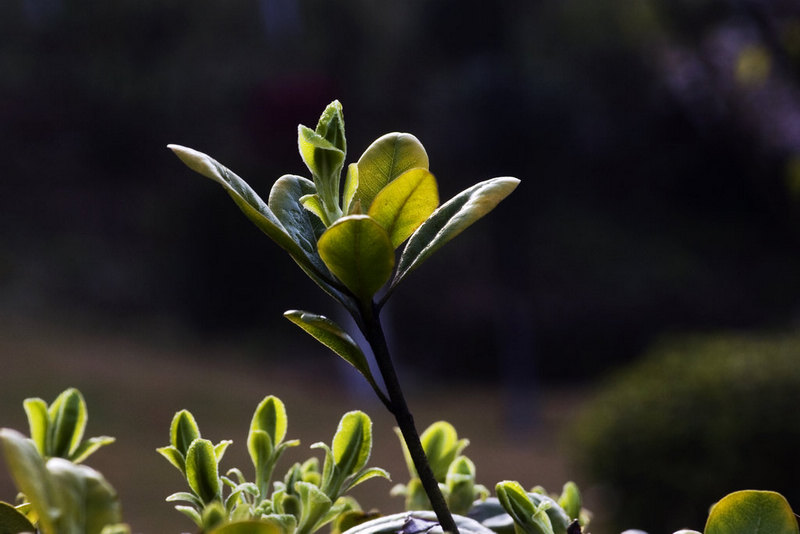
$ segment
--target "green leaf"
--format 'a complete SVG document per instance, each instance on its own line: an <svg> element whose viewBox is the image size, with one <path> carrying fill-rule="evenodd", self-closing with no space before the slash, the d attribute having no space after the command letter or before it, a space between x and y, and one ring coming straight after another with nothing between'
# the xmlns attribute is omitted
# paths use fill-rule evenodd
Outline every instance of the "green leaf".
<svg viewBox="0 0 800 534"><path fill-rule="evenodd" d="M348 167L343 190L343 203L342 208L345 215L351 214L351 209L353 206L353 201L356 194L359 182L358 173L358 165L352 162Z"/></svg>
<svg viewBox="0 0 800 534"><path fill-rule="evenodd" d="M69 458L73 463L81 463L92 454L101 447L115 442L115 438L108 436L99 436L90 438L82 442L72 453Z"/></svg>
<svg viewBox="0 0 800 534"><path fill-rule="evenodd" d="M219 498L221 489L217 463L213 444L207 440L199 438L192 442L186 454L186 478L192 490L207 504Z"/></svg>
<svg viewBox="0 0 800 534"><path fill-rule="evenodd" d="M30 436L37 448L39 452L43 457L47 456L47 438L49 430L49 421L47 404L43 399L37 398L28 398L22 403L27 416L30 432Z"/></svg>
<svg viewBox="0 0 800 534"><path fill-rule="evenodd" d="M336 323L324 316L296 310L285 311L284 316L341 357L363 375L379 396L383 396L371 372L365 355L353 339Z"/></svg>
<svg viewBox="0 0 800 534"><path fill-rule="evenodd" d="M185 457L190 446L193 441L201 437L199 429L194 417L189 411L184 409L176 413L171 423L170 430L170 442L173 447Z"/></svg>
<svg viewBox="0 0 800 534"><path fill-rule="evenodd" d="M228 447L231 445L232 441L230 440L224 440L214 445L214 451L217 463L218 464L220 463Z"/></svg>
<svg viewBox="0 0 800 534"><path fill-rule="evenodd" d="M358 170L358 187L355 198L359 200L364 208L368 209L376 195L390 182L408 170L415 168L428 168L428 157L423 146L415 136L407 133L395 133L385 134L373 142L365 151L357 162Z"/></svg>
<svg viewBox="0 0 800 534"><path fill-rule="evenodd" d="M526 534L553 534L553 529L549 518L546 512L548 506L544 504L536 506L522 487L515 481L502 481L496 485L496 495L504 509L512 518L519 532Z"/></svg>
<svg viewBox="0 0 800 534"><path fill-rule="evenodd" d="M18 534L35 531L34 525L29 521L27 517L10 504L5 502L0 502L0 533L5 534Z"/></svg>
<svg viewBox="0 0 800 534"><path fill-rule="evenodd" d="M390 474L384 469L376 467L363 469L354 476L352 480L348 481L347 486L341 491L346 492L358 485L372 478L380 477L391 481Z"/></svg>
<svg viewBox="0 0 800 534"><path fill-rule="evenodd" d="M778 493L769 491L744 490L732 493L726 496L712 507L704 530L704 534L798 534L798 524L790 506L784 497Z"/></svg>
<svg viewBox="0 0 800 534"><path fill-rule="evenodd" d="M465 439L459 440L455 428L449 423L445 421L439 421L430 425L423 433L420 438L424 450L427 456L435 477L438 482L445 482L449 466L461 452L470 442Z"/></svg>
<svg viewBox="0 0 800 534"><path fill-rule="evenodd" d="M198 509L203 507L203 503L195 494L188 492L177 492L168 496L165 500L167 502L176 502L181 501L190 503Z"/></svg>
<svg viewBox="0 0 800 534"><path fill-rule="evenodd" d="M198 510L190 506L176 505L174 509L182 513L192 520L198 527L202 527L202 519L200 514Z"/></svg>
<svg viewBox="0 0 800 534"><path fill-rule="evenodd" d="M50 441L48 449L48 456L67 458L77 449L82 439L87 421L87 411L85 402L80 392L74 388L69 388L60 394L48 409L48 417L51 424L49 428L50 434Z"/></svg>
<svg viewBox="0 0 800 534"><path fill-rule="evenodd" d="M219 183L228 193L240 209L257 227L291 255L294 260L308 272L315 272L316 267L301 246L293 240L289 233L267 204L256 194L244 180L209 156L195 150L178 145L171 144L167 146L191 169L198 173Z"/></svg>
<svg viewBox="0 0 800 534"><path fill-rule="evenodd" d="M122 517L118 494L99 472L86 466L64 462L60 464L63 468L72 469L82 480L82 485L84 489L83 508L80 514L85 520L85 533L90 534L101 534L107 526L120 524ZM56 460L50 460L47 465L49 470L53 472L52 464Z"/></svg>
<svg viewBox="0 0 800 534"><path fill-rule="evenodd" d="M418 267L432 254L490 211L519 185L519 179L502 177L491 179L477 184L460 193L437 209L416 231L410 238L400 258L397 271L391 285L393 290L407 274Z"/></svg>
<svg viewBox="0 0 800 534"><path fill-rule="evenodd" d="M317 487L309 483L299 481L295 483L295 489L299 496L301 504L301 516L297 528L297 534L306 534L315 530L319 525L320 520L324 517L333 504L330 498Z"/></svg>
<svg viewBox="0 0 800 534"><path fill-rule="evenodd" d="M332 221L328 220L326 212L325 212L321 198L316 194L308 194L300 197L299 201L302 206L316 216L326 227L330 225Z"/></svg>
<svg viewBox="0 0 800 534"><path fill-rule="evenodd" d="M582 500L578 485L569 480L563 487L561 495L558 500L558 504L562 507L570 519L575 519L579 518L582 507Z"/></svg>
<svg viewBox="0 0 800 534"><path fill-rule="evenodd" d="M395 248L399 247L434 211L439 203L437 183L433 175L425 169L419 168L414 168L402 174L385 186L377 195L369 208L368 214L386 229Z"/></svg>
<svg viewBox="0 0 800 534"><path fill-rule="evenodd" d="M267 396L258 405L251 420L250 431L259 430L265 431L270 437L272 441L273 448L283 441L286 435L288 426L288 419L285 406L279 398L274 396Z"/></svg>
<svg viewBox="0 0 800 534"><path fill-rule="evenodd" d="M339 183L341 170L343 166L345 155L343 151L338 148L324 137L307 127L300 124L298 128L298 143L301 156L306 165L312 173L314 183L318 193L323 201L323 205L330 219L334 220L342 214L338 204L339 196Z"/></svg>
<svg viewBox="0 0 800 534"><path fill-rule="evenodd" d="M341 218L324 232L318 243L319 254L332 273L361 301L367 301L384 285L391 275L394 264L394 251L388 234L374 219L365 215L352 215Z"/></svg>
<svg viewBox="0 0 800 534"><path fill-rule="evenodd" d="M170 446L159 448L155 450L160 454L183 474L185 475L185 456L174 446L170 445Z"/></svg>
<svg viewBox="0 0 800 534"><path fill-rule="evenodd" d="M0 432L0 441L9 471L18 490L26 495L38 518L40 530L45 534L56 534L58 507L59 500L52 480L47 470L43 459L32 442L23 435L14 430L3 428Z"/></svg>
<svg viewBox="0 0 800 534"><path fill-rule="evenodd" d="M372 445L372 423L370 419L363 411L352 411L345 414L341 419L332 443L332 450L335 464L345 476L355 474L365 466L370 456Z"/></svg>
<svg viewBox="0 0 800 534"><path fill-rule="evenodd" d="M316 126L315 131L318 135L322 136L334 146L346 154L346 143L342 105L338 100L334 100L326 108L321 115Z"/></svg>

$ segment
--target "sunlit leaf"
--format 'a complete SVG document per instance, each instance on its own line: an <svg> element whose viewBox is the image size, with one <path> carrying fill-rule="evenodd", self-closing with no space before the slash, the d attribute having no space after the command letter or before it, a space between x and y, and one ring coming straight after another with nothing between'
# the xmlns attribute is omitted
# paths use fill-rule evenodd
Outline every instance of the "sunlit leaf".
<svg viewBox="0 0 800 534"><path fill-rule="evenodd" d="M185 456L175 447L171 445L170 446L158 448L157 451L160 454L166 459L183 474L185 474Z"/></svg>
<svg viewBox="0 0 800 534"><path fill-rule="evenodd" d="M579 518L582 507L582 500L578 485L569 480L563 487L561 495L558 500L558 504L562 507L570 519L575 519Z"/></svg>
<svg viewBox="0 0 800 534"><path fill-rule="evenodd" d="M363 352L350 335L346 332L336 323L324 316L297 310L291 310L284 313L285 317L297 325L341 357L351 365L364 376L376 392L380 391L369 368L367 360Z"/></svg>
<svg viewBox="0 0 800 534"><path fill-rule="evenodd" d="M74 388L69 388L60 394L48 409L48 416L51 423L49 429L50 435L48 455L66 458L79 446L83 436L88 416L85 402L80 392Z"/></svg>
<svg viewBox="0 0 800 534"><path fill-rule="evenodd" d="M358 161L358 187L356 195L364 209L368 209L378 192L390 182L406 171L415 168L428 168L428 157L423 146L415 136L407 133L389 133L377 139L367 148Z"/></svg>
<svg viewBox="0 0 800 534"><path fill-rule="evenodd" d="M343 201L342 208L345 215L351 214L351 205L356 194L359 182L358 173L358 165L352 162L348 167L343 190Z"/></svg>
<svg viewBox="0 0 800 534"><path fill-rule="evenodd" d="M333 504L330 498L317 487L312 484L300 481L295 484L295 489L300 497L301 507L301 517L298 523L298 532L304 533L311 532L315 529Z"/></svg>
<svg viewBox="0 0 800 534"><path fill-rule="evenodd" d="M277 522L266 520L245 520L225 524L208 532L208 534L290 534L291 531L287 529Z"/></svg>
<svg viewBox="0 0 800 534"><path fill-rule="evenodd" d="M370 479L378 477L391 480L389 473L384 469L376 467L365 469L358 473L348 484L344 491L348 491L358 485Z"/></svg>
<svg viewBox="0 0 800 534"><path fill-rule="evenodd" d="M301 156L312 174L317 191L323 201L324 209L334 218L341 214L338 203L340 173L344 163L345 153L323 137L306 126L299 125L298 130L298 143Z"/></svg>
<svg viewBox="0 0 800 534"><path fill-rule="evenodd" d="M260 430L264 431L271 437L273 448L283 441L286 435L288 427L288 418L284 404L278 397L270 395L264 398L257 407L251 420L250 431Z"/></svg>
<svg viewBox="0 0 800 534"><path fill-rule="evenodd" d="M491 179L477 184L460 193L437 209L416 231L410 238L399 260L397 271L391 285L393 289L410 272L418 267L433 253L491 210L520 184L518 178L504 178Z"/></svg>
<svg viewBox="0 0 800 534"><path fill-rule="evenodd" d="M221 488L214 447L210 441L199 438L192 442L186 454L186 478L191 488L206 504L219 497Z"/></svg>
<svg viewBox="0 0 800 534"><path fill-rule="evenodd" d="M536 506L522 487L515 481L502 481L495 486L496 494L502 506L511 517L518 528L518 532L522 532L526 534L553 534L553 528L546 512L546 505Z"/></svg>
<svg viewBox="0 0 800 534"><path fill-rule="evenodd" d="M49 430L49 421L47 404L43 399L37 398L29 398L22 403L27 416L30 432L30 436L42 456L47 456L47 438Z"/></svg>
<svg viewBox="0 0 800 534"><path fill-rule="evenodd" d="M427 169L415 168L402 174L385 186L377 195L369 208L368 215L372 217L386 229L395 248L404 242L433 212L439 204L438 187L434 177Z"/></svg>
<svg viewBox="0 0 800 534"><path fill-rule="evenodd" d="M194 417L189 411L184 409L176 413L171 423L170 430L170 444L185 457L192 442L196 439L201 437L199 429Z"/></svg>
<svg viewBox="0 0 800 534"><path fill-rule="evenodd" d="M338 100L334 100L326 108L321 115L315 128L315 132L324 138L345 154L347 150L342 105Z"/></svg>
<svg viewBox="0 0 800 534"><path fill-rule="evenodd" d="M423 447L437 481L444 482L450 465L461 452L470 442L465 439L459 440L455 429L452 424L445 421L439 421L430 425L422 434L420 438Z"/></svg>
<svg viewBox="0 0 800 534"><path fill-rule="evenodd" d="M334 460L338 468L347 476L354 474L365 466L371 453L372 443L372 423L370 419L363 411L352 411L345 414L341 419L332 443L332 449Z"/></svg>
<svg viewBox="0 0 800 534"><path fill-rule="evenodd" d="M394 251L388 234L374 219L365 215L351 215L341 218L322 235L318 243L319 254L332 273L357 297L363 301L370 299L386 282L391 275L394 264Z"/></svg>
<svg viewBox="0 0 800 534"><path fill-rule="evenodd" d="M75 463L80 463L97 450L104 446L115 442L115 438L108 436L99 436L90 438L82 442L78 447L70 456L70 460Z"/></svg>
<svg viewBox="0 0 800 534"><path fill-rule="evenodd" d="M784 497L778 493L767 491L746 490L732 493L726 496L712 507L704 530L704 534L798 534L798 524L792 509Z"/></svg>
<svg viewBox="0 0 800 534"><path fill-rule="evenodd" d="M332 223L328 219L323 206L321 198L316 194L308 194L303 196L299 200L300 204L307 210L317 217L326 227Z"/></svg>

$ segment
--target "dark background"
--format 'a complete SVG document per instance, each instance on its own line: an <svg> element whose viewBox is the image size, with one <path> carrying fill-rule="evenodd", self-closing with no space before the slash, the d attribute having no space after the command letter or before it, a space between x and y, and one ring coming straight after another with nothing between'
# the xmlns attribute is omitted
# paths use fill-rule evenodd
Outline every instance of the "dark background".
<svg viewBox="0 0 800 534"><path fill-rule="evenodd" d="M219 187L186 169L165 147L173 142L207 152L245 178L265 198L273 181L283 173L308 174L297 153L296 124L314 125L324 106L335 98L343 102L351 163L373 139L389 131L410 131L425 144L444 200L480 180L503 175L520 177L522 184L497 210L443 249L405 282L393 299L387 317L401 363L421 380L513 382L519 385L584 383L632 360L663 333L696 330L793 328L800 317L800 6L795 0L550 0L489 3L460 0L327 2L316 0L153 1L4 0L0 5L0 305L4 315L111 328L148 340L174 331L205 344L243 339L261 357L281 362L285 340L303 349L291 353L293 362L317 349L279 316L290 307L340 314L284 253L247 221Z"/></svg>

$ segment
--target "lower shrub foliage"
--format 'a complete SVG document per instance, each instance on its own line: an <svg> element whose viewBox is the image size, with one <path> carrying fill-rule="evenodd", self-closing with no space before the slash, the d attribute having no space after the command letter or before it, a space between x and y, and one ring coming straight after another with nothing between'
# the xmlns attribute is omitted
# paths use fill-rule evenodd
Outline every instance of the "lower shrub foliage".
<svg viewBox="0 0 800 534"><path fill-rule="evenodd" d="M603 513L619 529L633 525L654 532L666 532L685 525L700 524L707 512L698 504L714 502L719 496L740 488L768 488L781 492L791 502L800 502L800 486L797 479L800 468L800 333L723 334L674 337L659 342L640 362L622 372L608 382L578 420L571 441L571 455L588 480L597 481L608 498Z"/></svg>

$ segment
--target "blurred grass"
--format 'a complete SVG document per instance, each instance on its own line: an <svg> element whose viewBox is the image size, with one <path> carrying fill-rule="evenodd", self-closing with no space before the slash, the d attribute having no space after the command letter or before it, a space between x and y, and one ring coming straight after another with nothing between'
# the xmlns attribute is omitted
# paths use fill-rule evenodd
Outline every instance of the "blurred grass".
<svg viewBox="0 0 800 534"><path fill-rule="evenodd" d="M393 483L377 479L360 486L355 494L363 506L389 512L400 511L403 500L389 497L391 485L408 479L391 418L377 401L359 396L348 383L346 365L324 350L307 355L275 347L289 358L278 364L281 354L272 354L260 364L250 348L230 344L211 345L187 338L166 338L134 324L122 331L55 320L35 320L6 316L0 322L0 356L3 362L0 383L0 426L11 427L27 433L27 424L21 404L25 397L37 396L51 402L61 390L74 385L84 393L89 409L87 436L106 434L117 438L117 442L93 455L87 463L104 474L121 495L124 516L136 533L187 532L193 525L163 500L170 493L184 489L178 474L154 449L167 444L169 423L175 411L185 407L195 414L204 437L212 440L233 439L222 467L240 466L247 475L251 470L246 452L246 433L253 410L264 395L275 394L285 402L289 416L289 438L301 438L301 446L289 451L277 470L280 475L294 462L320 452L307 449L314 441L330 441L343 412L361 408L373 418L375 439L371 465L385 467L393 476ZM420 429L439 419L448 419L471 444L465 451L477 464L479 482L491 487L501 479L517 479L526 486L540 484L557 491L568 478L558 442L561 431L570 423L583 395L572 390L517 393L513 401L536 413L536 426L525 431L508 429L508 397L494 385L454 385L438 389L407 375L404 381L414 386L406 393ZM4 466L0 470L0 500L13 501L15 491Z"/></svg>

